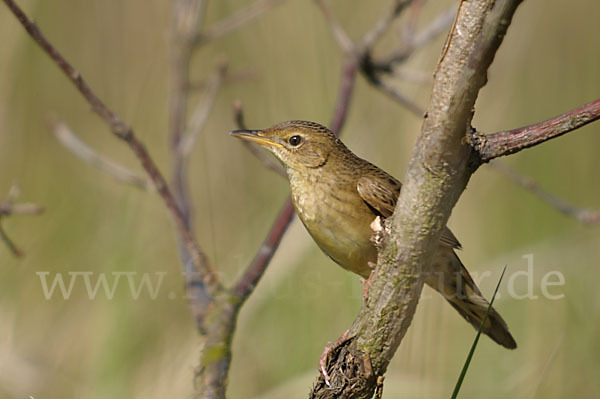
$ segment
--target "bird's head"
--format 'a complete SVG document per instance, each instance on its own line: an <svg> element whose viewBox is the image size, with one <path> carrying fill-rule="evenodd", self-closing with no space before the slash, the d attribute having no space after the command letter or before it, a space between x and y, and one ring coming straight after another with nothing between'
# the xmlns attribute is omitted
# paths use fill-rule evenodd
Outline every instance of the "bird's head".
<svg viewBox="0 0 600 399"><path fill-rule="evenodd" d="M313 122L299 121L291 121L278 124L263 130L241 130L231 131L231 135L240 139L256 143L269 150L287 167L295 170L314 169L325 165L332 151L343 145L331 131L322 125Z"/></svg>

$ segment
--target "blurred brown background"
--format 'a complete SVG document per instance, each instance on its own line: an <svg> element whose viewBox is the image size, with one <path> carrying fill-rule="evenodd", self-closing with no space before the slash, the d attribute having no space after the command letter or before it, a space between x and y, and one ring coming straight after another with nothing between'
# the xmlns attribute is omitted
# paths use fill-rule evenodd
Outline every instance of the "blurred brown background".
<svg viewBox="0 0 600 399"><path fill-rule="evenodd" d="M0 199L16 181L22 188L20 200L35 202L47 208L41 216L13 216L4 221L6 230L27 255L16 260L4 245L0 245L0 397L189 397L199 348L197 335L185 302L172 225L159 197L122 184L77 159L50 135L46 119L53 114L68 123L88 145L143 174L130 150L114 138L61 73L38 48L2 4L0 20ZM596 284L600 279L600 231L562 215L487 166L475 174L448 223L465 247L460 256L474 275L490 272L479 285L489 298L504 264L509 267L497 303L520 347L511 353L483 337L461 393L463 397L600 397L600 293ZM342 56L319 9L311 1L289 0L238 32L207 45L194 56L192 74L198 81L214 73L217 57L227 57L231 70L255 69L258 79L225 86L191 158L195 229L200 243L227 282L234 280L251 258L288 193L287 182L265 169L227 132L235 127L230 113L233 99L243 101L248 126L259 129L290 118L329 123L337 93ZM319 251L300 224L295 220L265 276L242 311L234 342L229 394L231 398L304 398L316 374L318 358L327 342L335 339L349 326L360 306L362 286L357 277L337 267ZM101 98L131 124L167 176L167 54L170 1L65 0L21 2L45 34L79 70ZM588 1L528 0L519 9L478 100L474 126L484 132L513 128L543 120L597 98L600 92L600 3ZM441 298L427 288L413 323L386 376L385 397L438 397L450 394L475 333ZM503 160L523 173L534 177L544 188L582 207L600 209L600 124L593 124L569 135ZM359 77L343 138L353 151L402 179L421 120L388 99ZM38 272L49 272L48 279L76 271L92 272L92 285L103 272L111 285L116 272L129 272L136 284L146 272L155 285L161 273L166 273L155 299L144 289L136 300L123 276L110 300L102 290L91 300L80 276L66 301L58 291L46 300ZM390 1L353 2L330 0L330 6L353 38L358 39L389 5ZM444 40L444 34L401 66L401 70L431 75ZM205 20L208 26L251 2L247 0L222 0L209 3ZM396 85L423 107L427 104L431 84L397 80ZM553 300L544 296L541 286L544 275L552 270L564 274L565 285L548 287L551 294L565 297ZM507 288L523 296L529 288L527 278L513 273L527 270L526 254L533 254L532 292L538 299L515 299ZM428 2L417 25L421 27L454 2ZM376 51L384 53L393 47L400 23Z"/></svg>

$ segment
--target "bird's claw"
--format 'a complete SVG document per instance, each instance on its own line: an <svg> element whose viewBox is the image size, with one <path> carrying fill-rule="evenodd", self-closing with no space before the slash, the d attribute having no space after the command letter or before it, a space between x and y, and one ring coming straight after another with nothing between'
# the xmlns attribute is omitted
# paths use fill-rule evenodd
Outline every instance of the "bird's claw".
<svg viewBox="0 0 600 399"><path fill-rule="evenodd" d="M327 387L331 387L330 378L327 372L327 368L326 364L328 355L333 347L338 346L342 343L347 339L347 335L349 330L347 329L338 339L335 343L329 342L327 346L325 347L323 352L319 360L319 370L323 377Z"/></svg>
<svg viewBox="0 0 600 399"><path fill-rule="evenodd" d="M365 302L368 298L369 290L371 282L375 273L375 266L376 265L369 261L369 265L372 269L368 278L364 283L364 286L362 294L363 299Z"/></svg>

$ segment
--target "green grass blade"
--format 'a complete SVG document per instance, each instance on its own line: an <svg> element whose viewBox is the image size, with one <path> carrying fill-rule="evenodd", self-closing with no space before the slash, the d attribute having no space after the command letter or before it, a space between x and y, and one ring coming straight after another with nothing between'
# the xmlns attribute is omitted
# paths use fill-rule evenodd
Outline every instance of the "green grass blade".
<svg viewBox="0 0 600 399"><path fill-rule="evenodd" d="M466 359L455 387L451 397L451 399L456 399L461 386L469 366L484 326L487 320L488 315L492 306L507 267L505 266L496 287L493 295L491 299L487 310L482 321L470 350Z"/></svg>

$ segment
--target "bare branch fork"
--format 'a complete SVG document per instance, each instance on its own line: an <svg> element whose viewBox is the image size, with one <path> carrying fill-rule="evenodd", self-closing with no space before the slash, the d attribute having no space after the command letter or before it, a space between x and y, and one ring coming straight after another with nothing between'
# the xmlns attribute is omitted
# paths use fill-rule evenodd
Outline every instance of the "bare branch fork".
<svg viewBox="0 0 600 399"><path fill-rule="evenodd" d="M339 46L347 56L347 65L354 62L360 66L360 72L369 83L418 117L423 115L424 109L415 103L382 78L381 75L387 74L402 75L394 71L395 66L407 61L413 53L427 44L451 26L457 11L455 6L449 8L433 20L419 32L415 32L414 25L422 6L422 1L413 0L411 14L404 30L404 44L387 56L373 57L373 48L389 28L395 17L399 16L407 2L396 0L393 7L378 20L374 27L364 35L361 41L355 45L323 0L314 0L323 13ZM578 109L539 124L486 136L479 132L468 137L470 141L482 155L481 162L489 162L491 152L498 151L502 145L510 145L509 141L517 147L524 144L533 134L541 141L553 135L549 130L567 127L569 122L576 128L595 120L597 105L595 101ZM494 163L492 167L557 210L583 223L594 224L597 212L590 210L577 208L557 197L538 188L533 190L532 179L521 175L515 171L505 173L508 166ZM529 184L522 184L525 180Z"/></svg>
<svg viewBox="0 0 600 399"><path fill-rule="evenodd" d="M323 0L314 0L323 13L328 23L334 38L346 56L347 59L346 64L355 63L354 67L358 69L367 81L379 89L394 100L419 117L423 114L423 109L416 104L398 90L381 79L378 75L378 71L373 67L372 52L373 48L377 43L390 28L395 19L400 15L405 8L412 4L414 0L395 0L390 9L383 13L381 17L375 23L371 29L367 31L357 43L353 42ZM426 44L428 40L423 40L418 46L422 46ZM414 46L411 52L418 47Z"/></svg>
<svg viewBox="0 0 600 399"><path fill-rule="evenodd" d="M20 190L17 184L13 184L10 189L6 199L4 201L0 201L0 240L4 242L4 243L14 256L19 257L23 256L24 252L20 249L8 235L4 229L2 223L3 219L11 215L30 215L42 213L44 209L40 206L32 203L14 203L20 194Z"/></svg>
<svg viewBox="0 0 600 399"><path fill-rule="evenodd" d="M194 39L198 33L203 6L202 0L179 0L176 4L173 25L174 49L172 55L171 79L172 89L170 104L171 113L170 136L173 164L175 195L172 194L165 180L142 143L135 136L133 130L99 99L79 73L50 43L35 25L12 0L3 0L30 35L69 78L97 114L105 121L114 135L126 142L138 158L157 191L163 199L171 216L175 222L178 234L182 241L181 256L187 280L188 298L199 329L204 338L204 348L196 376L198 394L210 398L224 398L231 354L230 346L239 309L262 275L293 216L293 206L288 201L254 260L238 282L230 289L223 288L216 272L194 239L190 227L190 214L188 205L185 157L189 154L197 136L205 124L219 87L223 83L224 67L220 69L214 79L210 82L206 101L198 106L189 128L186 128L186 110L188 91L193 88L189 83L188 71L192 48L198 44ZM129 172L105 159L78 140L74 134L64 134L65 130L62 125L63 140L66 135L70 145L77 148L78 155L104 169L109 169L112 175L123 180L130 180ZM252 18L245 18L240 12L228 24L216 25L224 27L216 37L233 31L282 1L258 0L252 12ZM339 106L337 123L340 128L345 118L346 111ZM348 103L351 93L346 89L347 96L339 101Z"/></svg>
<svg viewBox="0 0 600 399"><path fill-rule="evenodd" d="M142 143L136 137L131 127L124 123L118 115L107 107L96 95L88 85L77 70L62 56L42 34L38 28L12 0L4 0L5 3L30 35L59 67L77 88L91 106L93 111L99 115L107 124L114 135L118 138L126 142L138 158L151 179L156 189L162 197L184 240L186 246L192 254L194 262L202 273L202 281L210 291L218 288L219 284L214 270L186 227L183 217L169 189L165 180Z"/></svg>
<svg viewBox="0 0 600 399"><path fill-rule="evenodd" d="M485 75L520 0L498 0L492 5L487 1L462 2L458 15L435 76L434 91L419 141L414 152L396 212L384 230L376 276L370 288L370 294L344 342L334 349L328 362L333 385L327 388L320 377L311 394L315 397L369 397L381 384L381 379L412 318L422 287L420 265L427 264L428 255L468 179L485 158L464 140L465 132L470 132L471 111L478 92L485 82ZM188 24L179 47L173 53L170 133L174 170L174 195L142 144L119 116L104 105L79 74L42 35L40 31L11 0L3 0L32 37L59 66L90 104L92 108L109 126L113 134L127 143L138 158L166 205L182 240L182 261L193 277L188 288L199 288L197 295L192 295L192 306L200 331L204 333L205 349L197 375L199 390L207 397L224 397L226 380L231 355L230 345L239 308L258 281L281 239L293 215L293 208L288 200L256 257L237 283L230 289L223 288L216 273L194 239L189 226L189 214L185 208L186 191L185 164L181 143L188 125L186 116L187 92L191 87L188 74L189 58L193 47L202 42L198 22L202 17L203 4L202 0L179 0L178 4L195 8L191 19L174 20L174 25L180 27ZM342 76L338 100L331 128L339 132L347 114L357 69L365 73L360 57L348 57ZM521 137L504 133L497 136L489 135L490 142L502 143L499 153L509 148L512 153L563 133L525 134L538 141L506 140L506 136ZM369 50L390 25L392 20L409 1L396 1L395 5L360 43ZM199 111L195 131L200 131L214 98L210 93ZM220 32L228 33L243 24L234 22ZM276 1L258 0L256 4L276 4ZM345 41L346 48L361 49L350 42ZM418 183L425 180L432 183L424 187ZM194 309L195 301L201 305L201 309ZM344 34L338 32L341 42Z"/></svg>
<svg viewBox="0 0 600 399"><path fill-rule="evenodd" d="M480 155L465 141L465 133L471 131L472 110L479 91L486 81L487 71L521 0L500 0L495 2L477 1L462 2L436 71L433 92L419 139L413 153L394 215L386 224L379 250L378 263L368 296L357 318L348 331L347 338L334 349L327 368L332 384L329 388L320 374L310 396L320 398L346 397L359 398L370 398L378 387L390 361L408 328L413 317L423 284L422 265L427 265L442 228L446 223L451 211L471 176L480 164ZM519 149L509 146L513 152Z"/></svg>
<svg viewBox="0 0 600 399"><path fill-rule="evenodd" d="M555 118L529 127L484 136L479 134L469 136L473 147L465 139L466 133L471 131L472 110L479 91L486 81L487 70L521 0L505 0L493 2L478 1L462 2L436 71L432 97L417 145L414 150L395 213L379 233L381 240L376 274L370 286L369 295L345 339L337 344L328 363L327 371L331 377L331 387L327 385L320 374L310 396L317 398L349 397L356 398L370 398L376 390L381 389L382 378L392 357L410 324L422 289L422 265L427 265L441 228L445 225L451 211L471 176L481 163L502 155L508 155L566 133L597 119L600 113L597 101Z"/></svg>

